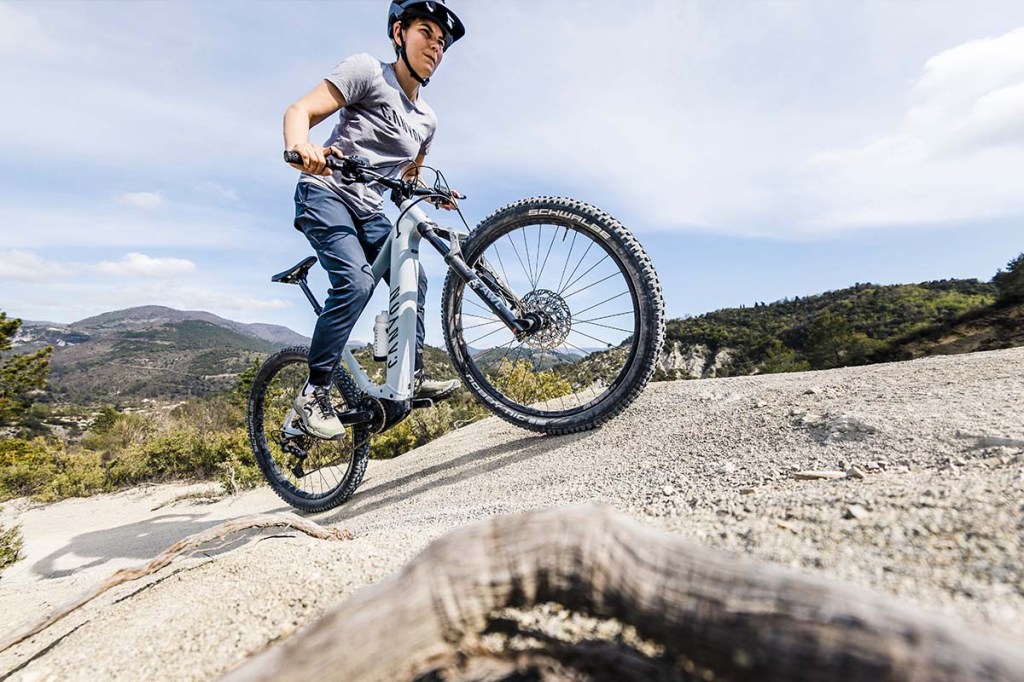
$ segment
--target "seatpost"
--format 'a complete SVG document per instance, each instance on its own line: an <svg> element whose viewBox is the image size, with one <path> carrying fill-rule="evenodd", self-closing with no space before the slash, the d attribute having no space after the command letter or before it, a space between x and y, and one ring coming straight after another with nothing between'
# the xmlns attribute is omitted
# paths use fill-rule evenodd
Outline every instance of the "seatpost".
<svg viewBox="0 0 1024 682"><path fill-rule="evenodd" d="M303 278L298 282L303 292L311 304L317 316L321 315L322 308L309 288L305 278Z"/></svg>

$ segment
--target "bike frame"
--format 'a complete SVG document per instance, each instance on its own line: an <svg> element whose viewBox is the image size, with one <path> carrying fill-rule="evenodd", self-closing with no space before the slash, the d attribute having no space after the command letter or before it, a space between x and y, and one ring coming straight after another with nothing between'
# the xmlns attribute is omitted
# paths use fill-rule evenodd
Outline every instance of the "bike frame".
<svg viewBox="0 0 1024 682"><path fill-rule="evenodd" d="M437 226L418 205L421 200L414 198L401 202L399 218L371 267L375 288L390 267L390 284L387 333L388 347L386 380L383 385L374 384L348 347L343 350L342 359L361 391L373 398L404 403L413 399L418 284L420 272L419 249L423 238L440 252L447 263L500 319L517 335L531 329L534 320L518 318L501 298L462 259L460 237L466 234ZM493 277L507 290L507 286L492 272ZM450 241L446 244L444 240L445 235Z"/></svg>
<svg viewBox="0 0 1024 682"><path fill-rule="evenodd" d="M411 400L413 391L417 313L418 280L420 275L419 246L422 238L417 225L429 219L418 206L408 206L412 201L403 203L401 217L393 226L388 238L371 267L375 288L390 267L390 284L387 333L388 347L386 380L383 385L374 384L348 347L343 350L342 359L361 391L374 398L400 401Z"/></svg>

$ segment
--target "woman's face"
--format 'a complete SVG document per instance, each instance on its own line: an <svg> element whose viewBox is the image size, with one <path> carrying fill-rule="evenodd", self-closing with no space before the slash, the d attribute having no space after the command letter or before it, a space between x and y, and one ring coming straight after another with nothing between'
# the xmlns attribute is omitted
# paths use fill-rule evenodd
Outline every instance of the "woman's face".
<svg viewBox="0 0 1024 682"><path fill-rule="evenodd" d="M439 26L432 21L416 18L404 32L404 43L408 59L415 71L423 78L429 78L436 70L442 60L445 43L445 35ZM398 32L402 30L400 24L396 22L396 38Z"/></svg>

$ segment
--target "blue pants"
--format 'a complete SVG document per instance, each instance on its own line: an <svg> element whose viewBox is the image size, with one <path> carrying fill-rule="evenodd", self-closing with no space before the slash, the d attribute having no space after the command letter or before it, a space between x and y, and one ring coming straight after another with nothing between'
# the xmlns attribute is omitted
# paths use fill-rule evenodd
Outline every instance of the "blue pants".
<svg viewBox="0 0 1024 682"><path fill-rule="evenodd" d="M392 229L392 224L382 212L362 218L354 214L339 196L329 190L308 182L299 182L295 192L296 215L293 226L303 232L316 252L320 263L327 273L331 285L322 311L318 318L312 337L309 359L310 382L317 385L328 385L353 328L372 294L374 283L371 266ZM418 288L418 305L415 368L421 370L424 338L424 307L427 284L426 276L421 267ZM389 272L383 277L389 282Z"/></svg>

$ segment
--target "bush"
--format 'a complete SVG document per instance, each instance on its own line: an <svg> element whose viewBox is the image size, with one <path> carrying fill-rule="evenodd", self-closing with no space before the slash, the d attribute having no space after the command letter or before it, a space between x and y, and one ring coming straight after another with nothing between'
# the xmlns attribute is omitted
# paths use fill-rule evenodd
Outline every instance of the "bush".
<svg viewBox="0 0 1024 682"><path fill-rule="evenodd" d="M44 488L59 472L59 461L64 449L63 444L47 441L41 437L32 440L10 439L0 441L0 501L34 494Z"/></svg>
<svg viewBox="0 0 1024 682"><path fill-rule="evenodd" d="M20 553L23 546L23 539L19 527L6 527L0 524L0 571L16 562L20 557Z"/></svg>
<svg viewBox="0 0 1024 682"><path fill-rule="evenodd" d="M441 436L453 429L454 423L452 406L441 402L433 408L415 411L406 419L383 433L374 436L371 442L371 455L378 459L390 459L423 445Z"/></svg>
<svg viewBox="0 0 1024 682"><path fill-rule="evenodd" d="M144 482L178 479L217 479L229 493L253 487L263 480L251 454L240 408L226 399L190 401L167 415L122 414L105 407L80 443L72 445L42 438L0 441L0 500L28 495L45 502L110 491Z"/></svg>
<svg viewBox="0 0 1024 682"><path fill-rule="evenodd" d="M492 384L511 399L526 405L538 403L573 393L573 388L569 381L550 370L536 372L530 360L522 359L516 362L502 361L496 375L492 380Z"/></svg>
<svg viewBox="0 0 1024 682"><path fill-rule="evenodd" d="M1024 253L1022 253L1008 262L1006 271L999 270L993 279L993 283L997 289L999 301L1005 303L1024 301Z"/></svg>
<svg viewBox="0 0 1024 682"><path fill-rule="evenodd" d="M775 338L764 353L764 359L759 370L764 373L777 373L806 371L810 369L810 363L794 350L785 345L779 340Z"/></svg>

